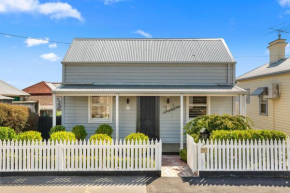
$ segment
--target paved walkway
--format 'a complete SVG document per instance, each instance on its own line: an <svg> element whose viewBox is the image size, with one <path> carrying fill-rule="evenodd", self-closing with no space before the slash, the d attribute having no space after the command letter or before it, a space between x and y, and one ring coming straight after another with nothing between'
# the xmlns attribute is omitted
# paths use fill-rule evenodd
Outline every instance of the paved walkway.
<svg viewBox="0 0 290 193"><path fill-rule="evenodd" d="M180 156L176 155L163 155L162 158L162 171L161 173L162 177L193 177L194 175L191 170L186 163L180 160Z"/></svg>

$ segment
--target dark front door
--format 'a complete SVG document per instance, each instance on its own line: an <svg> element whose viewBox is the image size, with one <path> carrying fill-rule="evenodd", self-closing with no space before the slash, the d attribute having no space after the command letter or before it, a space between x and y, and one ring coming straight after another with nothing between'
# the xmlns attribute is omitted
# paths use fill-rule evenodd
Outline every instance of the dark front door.
<svg viewBox="0 0 290 193"><path fill-rule="evenodd" d="M139 132L144 133L144 134L149 136L150 139L159 139L159 97L139 97L139 106L138 104L139 110L138 114L139 113L138 119L139 129L138 127Z"/></svg>

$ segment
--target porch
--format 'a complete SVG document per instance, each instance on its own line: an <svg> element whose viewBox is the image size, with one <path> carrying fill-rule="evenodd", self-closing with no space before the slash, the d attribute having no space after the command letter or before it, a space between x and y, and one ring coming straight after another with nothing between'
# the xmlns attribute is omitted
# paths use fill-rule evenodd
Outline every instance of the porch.
<svg viewBox="0 0 290 193"><path fill-rule="evenodd" d="M141 132L154 139L162 139L163 143L163 152L178 152L179 149L183 149L185 141L183 127L188 121L197 116L207 114L235 114L235 97L239 95L240 101L239 114L245 115L245 91L235 86L216 86L176 85L63 85L53 91L53 125L56 125L56 94L62 97L62 123L68 130L77 125L85 125L89 137L93 134L99 125L104 124L109 124L114 128L113 138L118 140L123 139L131 133Z"/></svg>

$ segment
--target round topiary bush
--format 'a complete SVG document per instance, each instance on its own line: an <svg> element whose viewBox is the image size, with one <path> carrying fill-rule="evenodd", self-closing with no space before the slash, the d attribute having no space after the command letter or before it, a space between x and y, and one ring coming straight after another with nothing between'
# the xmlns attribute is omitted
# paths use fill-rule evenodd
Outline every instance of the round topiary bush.
<svg viewBox="0 0 290 193"><path fill-rule="evenodd" d="M99 126L95 132L95 134L106 134L111 137L112 137L113 131L112 127L110 125L106 124L103 124Z"/></svg>
<svg viewBox="0 0 290 193"><path fill-rule="evenodd" d="M74 133L77 140L81 140L85 139L88 134L87 133L85 129L85 126L81 125L77 125L73 127L72 132L73 133Z"/></svg>
<svg viewBox="0 0 290 193"><path fill-rule="evenodd" d="M139 144L139 141L142 141L142 143L145 139L146 144L149 139L150 138L146 135L142 133L132 133L128 135L125 139L127 141L128 139L131 143L132 139L135 143L136 140Z"/></svg>
<svg viewBox="0 0 290 193"><path fill-rule="evenodd" d="M40 141L42 140L41 133L36 131L28 131L21 133L16 136L16 139L18 140L35 141Z"/></svg>
<svg viewBox="0 0 290 193"><path fill-rule="evenodd" d="M75 141L76 139L75 134L71 132L61 131L60 132L56 132L51 135L50 140L59 141Z"/></svg>
<svg viewBox="0 0 290 193"><path fill-rule="evenodd" d="M15 138L16 134L14 130L9 127L0 127L0 140L11 140Z"/></svg>
<svg viewBox="0 0 290 193"><path fill-rule="evenodd" d="M92 142L98 141L98 143L101 139L102 143L105 139L106 142L110 142L111 143L112 142L112 138L106 134L95 134L90 137L90 141L94 141Z"/></svg>
<svg viewBox="0 0 290 193"><path fill-rule="evenodd" d="M66 128L64 126L60 125L55 125L57 126L52 127L49 132L49 135L53 135L51 134L55 132L66 131Z"/></svg>

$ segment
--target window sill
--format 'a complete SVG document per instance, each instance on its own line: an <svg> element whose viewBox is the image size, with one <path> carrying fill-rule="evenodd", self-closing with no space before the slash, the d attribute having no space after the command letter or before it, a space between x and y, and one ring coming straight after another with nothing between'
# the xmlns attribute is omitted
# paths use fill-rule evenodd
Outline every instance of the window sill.
<svg viewBox="0 0 290 193"><path fill-rule="evenodd" d="M263 116L268 116L268 114L261 114L261 113L258 115Z"/></svg>

